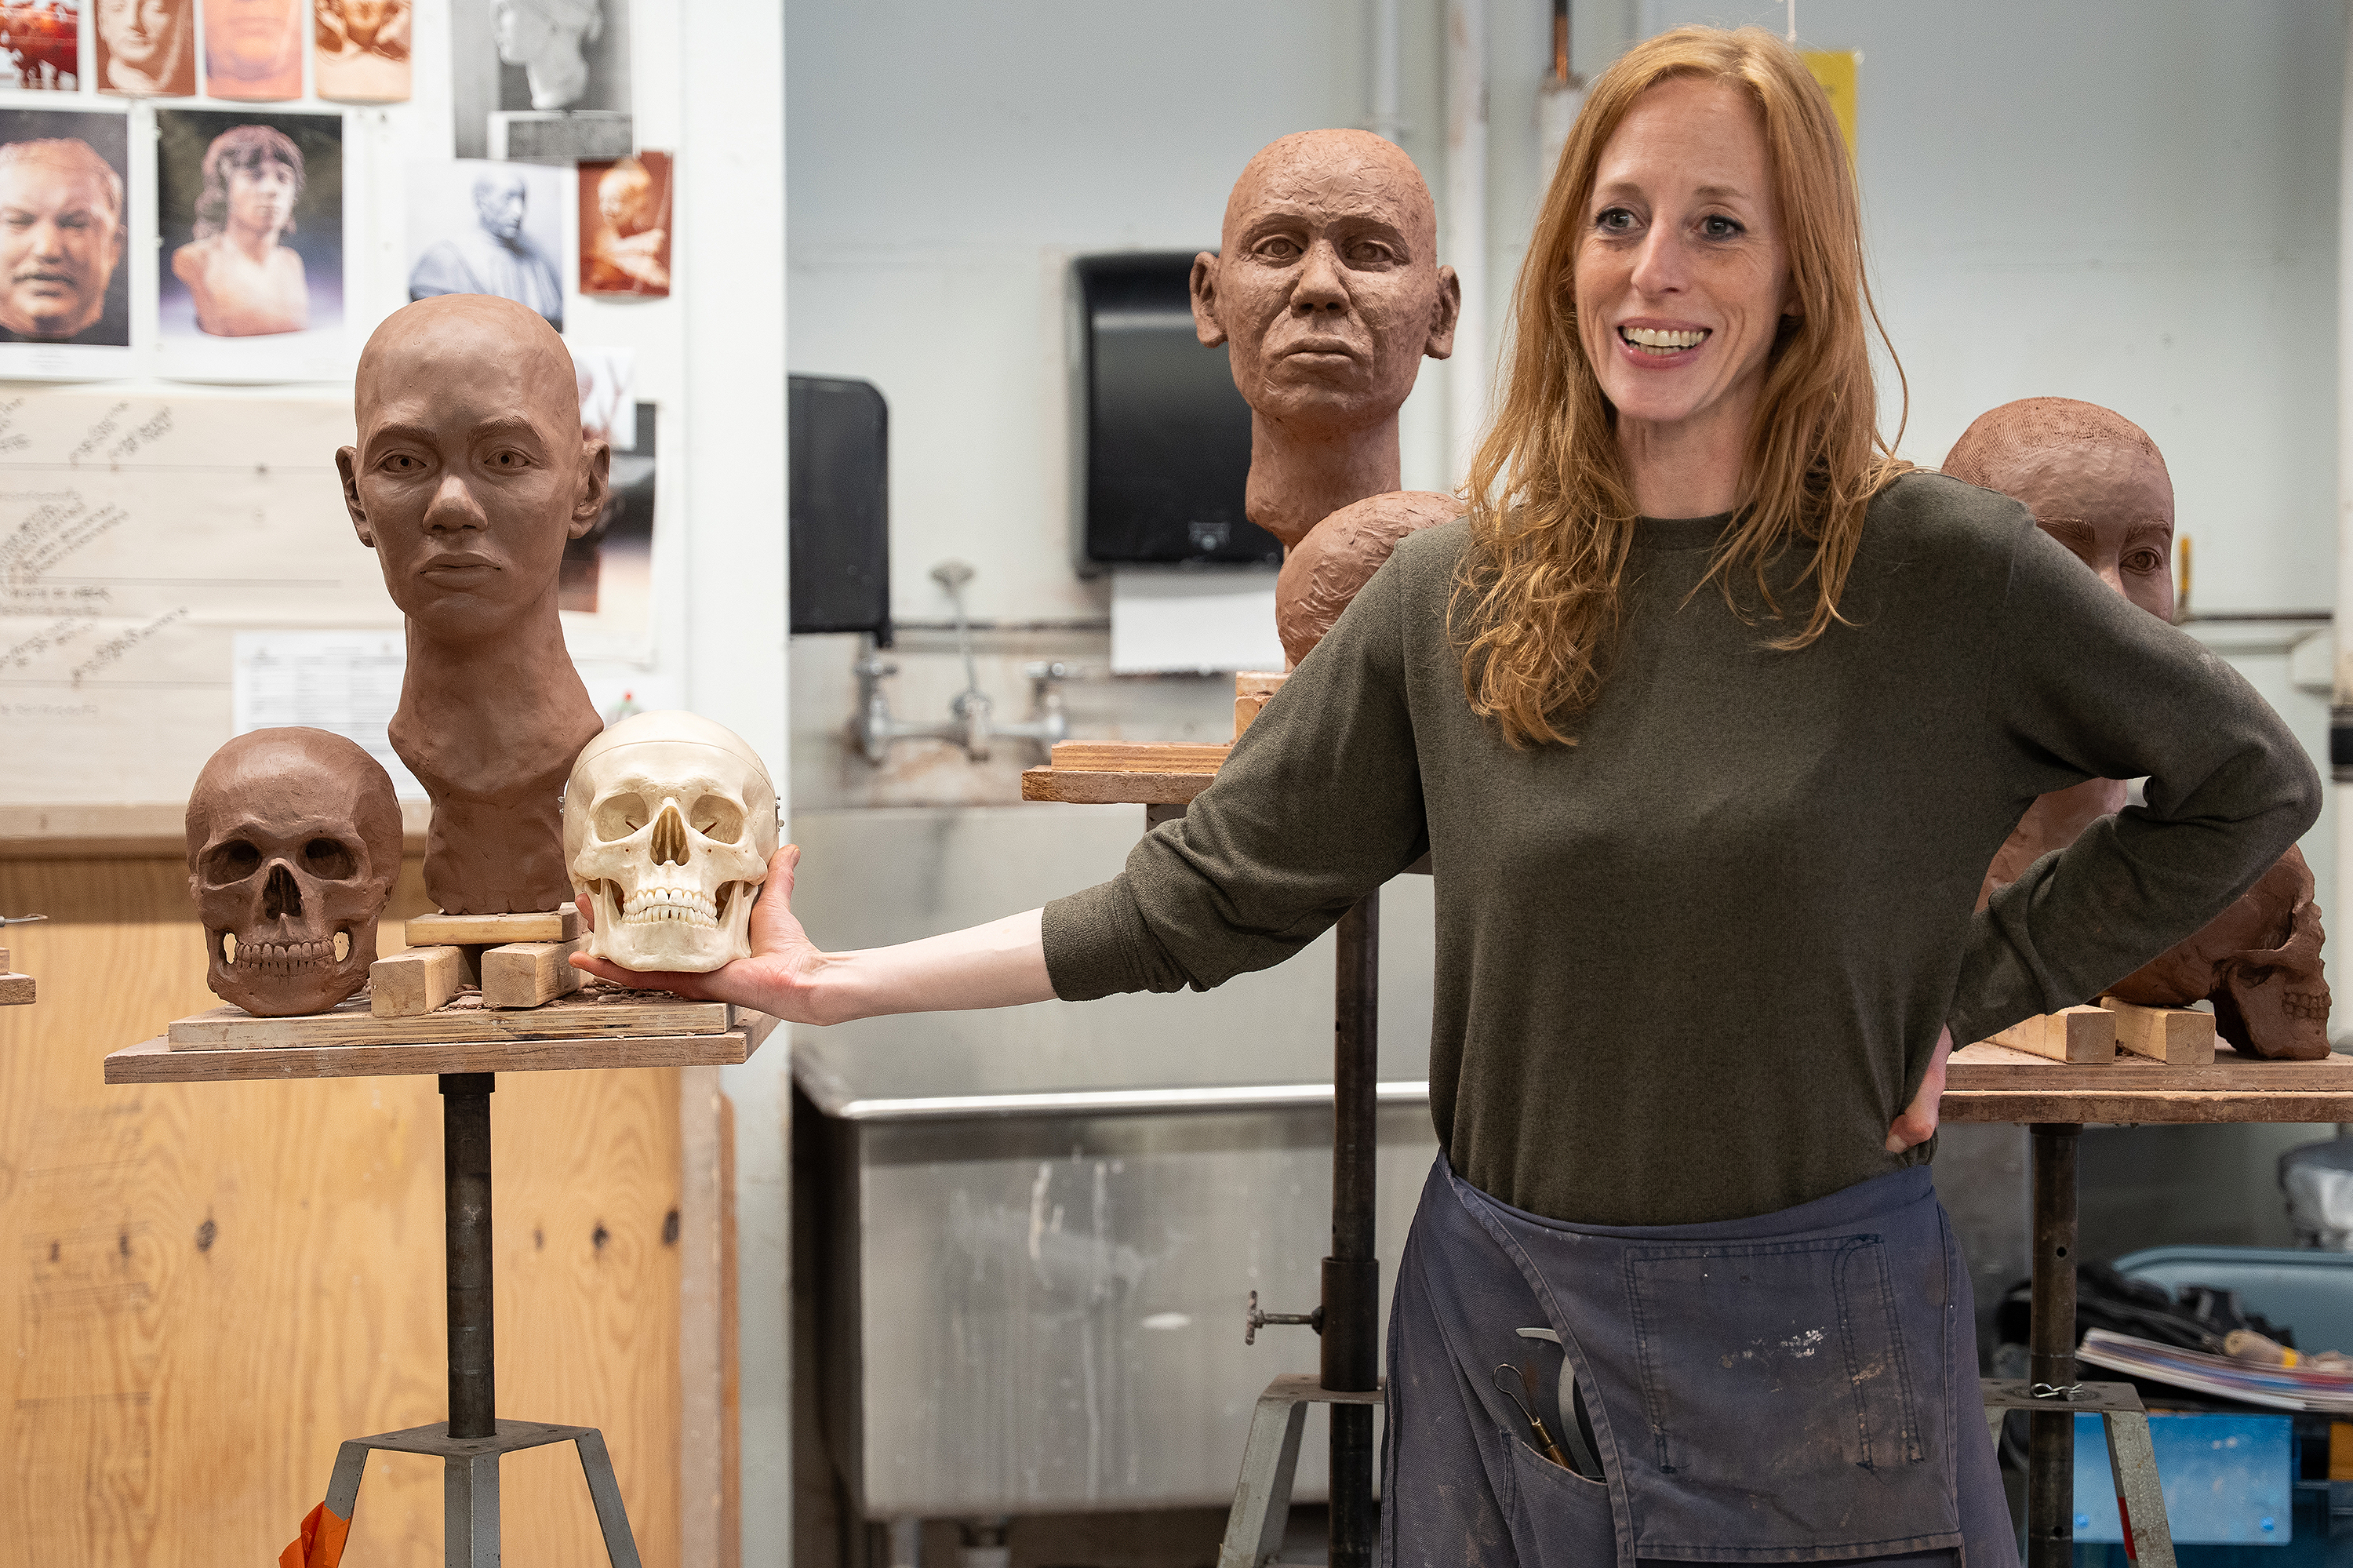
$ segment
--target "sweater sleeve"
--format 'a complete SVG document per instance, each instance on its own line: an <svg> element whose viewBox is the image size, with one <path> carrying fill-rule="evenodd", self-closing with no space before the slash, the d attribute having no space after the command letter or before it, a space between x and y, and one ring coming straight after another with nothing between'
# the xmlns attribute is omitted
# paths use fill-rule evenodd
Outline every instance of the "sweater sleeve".
<svg viewBox="0 0 2353 1568"><path fill-rule="evenodd" d="M2248 889L2317 818L2319 779L2300 744L2264 701L2219 655L2111 590L2058 543L2024 519L2012 555L2007 592L1995 628L2001 650L1989 698L2031 795L2093 778L2147 778L2146 804L2096 821L2070 846L2038 861L1973 917L1949 1021L1956 1042L1982 1039L2025 1017L2083 1002L2198 929Z"/></svg>
<svg viewBox="0 0 2353 1568"><path fill-rule="evenodd" d="M1047 905L1042 932L1049 972L1058 998L1077 1001L1124 991L1206 991L1239 974L1280 964L1332 926L1356 901L1404 870L1427 849L1428 834L1404 676L1400 616L1408 612L1405 562L1393 555L1268 703L1186 815L1145 835L1115 879Z"/></svg>

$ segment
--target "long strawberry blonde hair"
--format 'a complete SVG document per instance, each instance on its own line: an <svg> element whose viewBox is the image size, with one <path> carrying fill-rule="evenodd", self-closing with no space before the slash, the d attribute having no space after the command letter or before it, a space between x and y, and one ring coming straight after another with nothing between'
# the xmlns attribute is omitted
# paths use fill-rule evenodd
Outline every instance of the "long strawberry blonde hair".
<svg viewBox="0 0 2353 1568"><path fill-rule="evenodd" d="M1767 615L1780 620L1766 569L1783 550L1802 539L1812 552L1796 584L1815 588L1801 624L1768 645L1788 651L1811 644L1834 622L1871 498L1908 467L1880 436L1864 317L1884 336L1864 276L1858 196L1847 149L1826 94L1790 48L1763 29L1682 26L1636 46L1597 79L1566 144L1538 217L1513 302L1514 344L1500 408L1472 461L1466 487L1471 537L1449 612L1463 651L1463 683L1473 712L1495 719L1511 746L1575 742L1563 725L1595 701L1619 623L1636 512L1615 437L1615 416L1579 340L1574 273L1602 150L1638 97L1663 79L1697 76L1744 90L1759 110L1797 308L1772 351L1745 451L1736 521L1708 571L1731 603L1734 571L1752 568Z"/></svg>

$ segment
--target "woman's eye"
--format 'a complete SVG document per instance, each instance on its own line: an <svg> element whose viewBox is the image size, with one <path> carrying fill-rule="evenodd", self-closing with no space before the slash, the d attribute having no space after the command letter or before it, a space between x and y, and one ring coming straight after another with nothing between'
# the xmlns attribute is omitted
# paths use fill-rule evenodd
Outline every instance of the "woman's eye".
<svg viewBox="0 0 2353 1568"><path fill-rule="evenodd" d="M1737 221L1722 215L1712 215L1702 220L1702 231L1708 238L1714 239L1728 238L1746 231Z"/></svg>
<svg viewBox="0 0 2353 1568"><path fill-rule="evenodd" d="M1620 207L1602 210L1595 218L1595 227L1604 232L1616 233L1629 232L1637 226L1637 219L1630 210Z"/></svg>

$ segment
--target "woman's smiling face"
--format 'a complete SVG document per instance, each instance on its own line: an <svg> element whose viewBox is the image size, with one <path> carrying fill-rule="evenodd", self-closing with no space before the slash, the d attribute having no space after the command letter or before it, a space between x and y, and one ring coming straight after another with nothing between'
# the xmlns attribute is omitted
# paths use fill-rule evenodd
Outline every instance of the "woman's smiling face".
<svg viewBox="0 0 2353 1568"><path fill-rule="evenodd" d="M1731 419L1741 440L1784 314L1795 307L1759 111L1745 91L1725 82L1683 76L1653 85L1638 99L1603 146L1576 256L1575 301L1583 348L1627 435L1627 420L1672 429Z"/></svg>

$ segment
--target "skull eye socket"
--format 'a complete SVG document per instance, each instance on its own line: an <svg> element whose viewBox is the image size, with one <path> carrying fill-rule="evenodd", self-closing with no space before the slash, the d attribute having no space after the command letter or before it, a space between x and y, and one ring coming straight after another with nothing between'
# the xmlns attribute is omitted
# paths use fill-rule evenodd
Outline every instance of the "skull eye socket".
<svg viewBox="0 0 2353 1568"><path fill-rule="evenodd" d="M348 880L357 874L357 859L347 846L332 838L319 837L309 841L303 847L301 856L304 870L323 880L335 881Z"/></svg>
<svg viewBox="0 0 2353 1568"><path fill-rule="evenodd" d="M608 797L597 803L593 813L594 825L599 839L608 841L628 838L645 827L651 814L643 797L633 792L623 792Z"/></svg>
<svg viewBox="0 0 2353 1568"><path fill-rule="evenodd" d="M742 839L744 828L744 812L733 801L716 795L704 795L695 802L691 818L694 830L705 837L723 843L734 844Z"/></svg>
<svg viewBox="0 0 2353 1568"><path fill-rule="evenodd" d="M211 885L227 885L243 881L259 870L263 858L258 847L244 840L233 840L215 846L205 853L202 863L203 877Z"/></svg>

